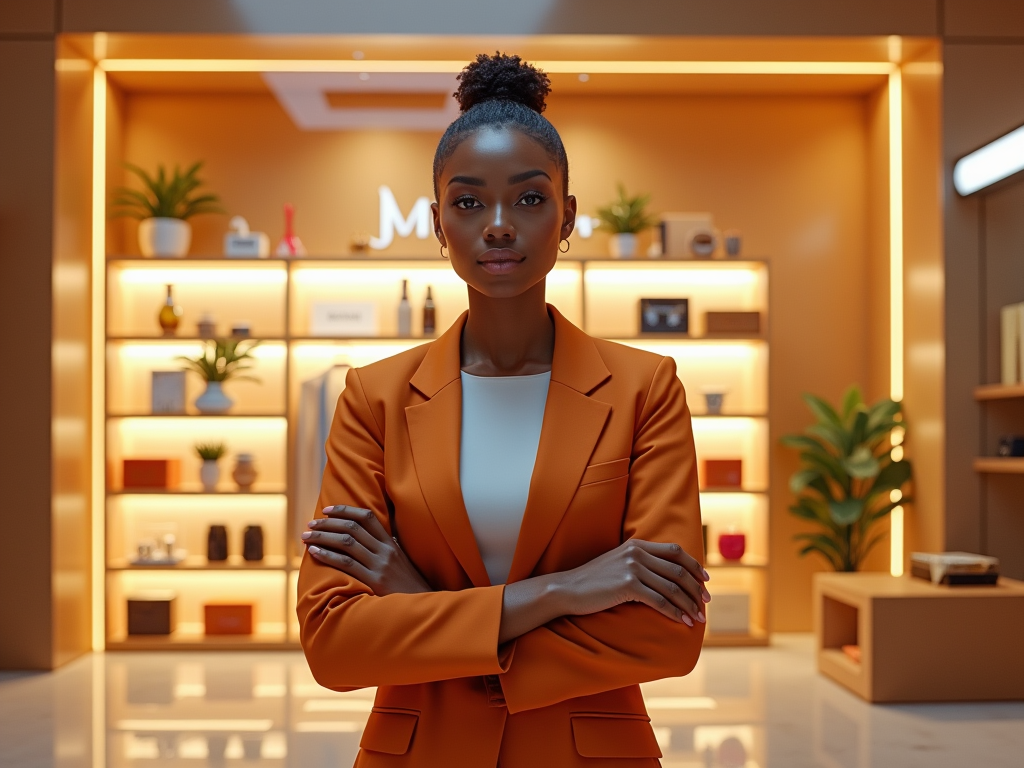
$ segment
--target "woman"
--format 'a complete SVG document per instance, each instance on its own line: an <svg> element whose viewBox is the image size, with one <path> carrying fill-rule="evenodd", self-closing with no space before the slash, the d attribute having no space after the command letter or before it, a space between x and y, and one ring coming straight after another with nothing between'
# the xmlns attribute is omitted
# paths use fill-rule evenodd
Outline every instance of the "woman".
<svg viewBox="0 0 1024 768"><path fill-rule="evenodd" d="M568 162L558 133L542 115L549 78L514 56L480 56L463 71L457 94L463 112L442 137L434 161L435 234L468 287L470 309L438 340L350 373L330 433L318 517L303 536L308 552L300 571L298 611L303 647L316 680L334 690L379 686L355 765L532 768L539 766L655 766L660 755L637 683L690 672L702 644L707 573L692 555L702 556L697 478L689 411L671 359L588 337L545 303L545 279L573 228L577 202L568 192Z"/></svg>

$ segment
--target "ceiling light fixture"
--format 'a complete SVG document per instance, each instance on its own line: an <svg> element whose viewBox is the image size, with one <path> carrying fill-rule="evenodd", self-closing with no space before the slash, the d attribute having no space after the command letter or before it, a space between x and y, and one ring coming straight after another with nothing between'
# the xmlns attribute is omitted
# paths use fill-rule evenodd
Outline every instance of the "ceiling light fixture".
<svg viewBox="0 0 1024 768"><path fill-rule="evenodd" d="M970 195L1024 170L1024 125L958 160L954 167L953 178L955 190L962 196Z"/></svg>

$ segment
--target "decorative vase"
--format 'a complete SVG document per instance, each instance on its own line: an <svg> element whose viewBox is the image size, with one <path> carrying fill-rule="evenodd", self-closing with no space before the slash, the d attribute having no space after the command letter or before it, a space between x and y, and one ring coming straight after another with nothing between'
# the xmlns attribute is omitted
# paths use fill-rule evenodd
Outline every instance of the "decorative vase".
<svg viewBox="0 0 1024 768"><path fill-rule="evenodd" d="M232 477L238 486L240 491L245 492L250 492L257 478L258 474L254 464L254 458L252 454L244 453L237 454L236 463L232 473Z"/></svg>
<svg viewBox="0 0 1024 768"><path fill-rule="evenodd" d="M250 525L245 528L243 536L243 559L250 562L255 562L262 561L264 556L264 538L262 526L257 525Z"/></svg>
<svg viewBox="0 0 1024 768"><path fill-rule="evenodd" d="M186 221L181 219L165 217L153 217L140 221L138 233L140 250L145 257L169 258L182 258L187 255L191 240L191 225Z"/></svg>
<svg viewBox="0 0 1024 768"><path fill-rule="evenodd" d="M204 492L210 493L215 492L220 478L220 468L217 460L204 460L200 469L200 477L203 487Z"/></svg>
<svg viewBox="0 0 1024 768"><path fill-rule="evenodd" d="M196 407L201 413L208 414L218 414L225 413L233 406L234 401L225 394L223 390L222 382L216 381L209 381L203 394L198 397L195 402Z"/></svg>
<svg viewBox="0 0 1024 768"><path fill-rule="evenodd" d="M181 321L183 315L183 311L181 307L175 304L173 296L173 285L167 283L166 288L167 290L165 302L158 314L158 321L161 327L164 336L174 336Z"/></svg>
<svg viewBox="0 0 1024 768"><path fill-rule="evenodd" d="M209 527L208 535L207 558L209 561L220 562L227 560L228 556L228 543L226 526L218 524L214 524Z"/></svg>
<svg viewBox="0 0 1024 768"><path fill-rule="evenodd" d="M637 243L637 236L633 233L617 233L611 235L609 243L610 253L614 258L631 258L636 255Z"/></svg>
<svg viewBox="0 0 1024 768"><path fill-rule="evenodd" d="M741 560L745 553L746 536L742 533L724 533L719 536L718 544L719 546L719 552L723 559L729 561L737 561Z"/></svg>

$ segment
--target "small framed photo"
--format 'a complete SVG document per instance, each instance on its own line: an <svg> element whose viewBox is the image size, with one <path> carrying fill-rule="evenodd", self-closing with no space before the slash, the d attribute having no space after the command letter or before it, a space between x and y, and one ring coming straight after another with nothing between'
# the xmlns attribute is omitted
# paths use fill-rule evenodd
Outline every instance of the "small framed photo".
<svg viewBox="0 0 1024 768"><path fill-rule="evenodd" d="M152 371L151 398L151 413L156 414L186 414L186 371Z"/></svg>
<svg viewBox="0 0 1024 768"><path fill-rule="evenodd" d="M688 298L640 298L640 333L688 334Z"/></svg>

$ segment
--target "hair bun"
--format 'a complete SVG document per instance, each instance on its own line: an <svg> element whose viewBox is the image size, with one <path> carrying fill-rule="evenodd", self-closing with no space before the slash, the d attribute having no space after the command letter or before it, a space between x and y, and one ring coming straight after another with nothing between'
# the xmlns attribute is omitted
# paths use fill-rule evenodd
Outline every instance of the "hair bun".
<svg viewBox="0 0 1024 768"><path fill-rule="evenodd" d="M458 76L460 83L454 95L460 105L461 111L465 112L477 104L497 100L506 100L521 104L539 113L546 109L545 99L550 90L550 78L542 71L515 55L508 55L497 52L492 56L480 53L474 61L467 65Z"/></svg>

